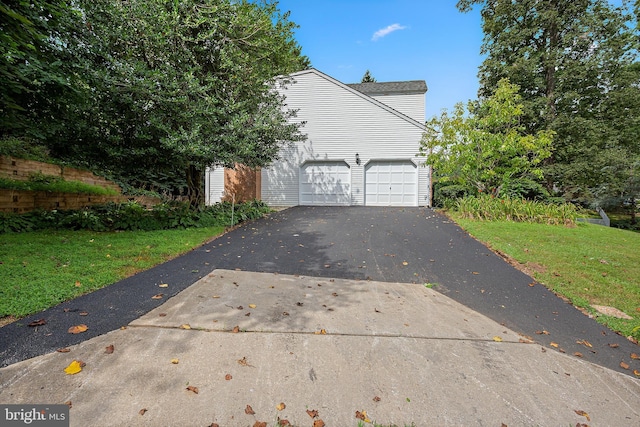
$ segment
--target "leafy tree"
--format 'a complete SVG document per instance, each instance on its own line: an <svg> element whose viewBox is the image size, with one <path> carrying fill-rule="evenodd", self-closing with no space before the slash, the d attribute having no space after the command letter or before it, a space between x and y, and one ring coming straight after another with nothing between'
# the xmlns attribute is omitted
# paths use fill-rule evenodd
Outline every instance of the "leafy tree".
<svg viewBox="0 0 640 427"><path fill-rule="evenodd" d="M491 96L475 103L470 101L466 108L460 103L456 105L451 115L445 110L440 117L431 118L426 124L427 129L421 142L420 152L427 157L426 164L432 165L441 182L474 189L480 193L489 193L495 196L503 195L505 188L530 177L542 178L542 161L550 156L553 137L553 131L543 130L534 135L528 134L519 121L523 113L523 107L517 85L511 84L506 78L498 82L497 91Z"/></svg>
<svg viewBox="0 0 640 427"><path fill-rule="evenodd" d="M593 165L603 150L624 148L629 153L640 153L638 142L622 136L623 129L634 128L640 111L636 107L640 96L636 89L640 80L629 78L631 69L637 60L637 27L633 25L633 15L625 8L614 7L605 0L524 0L515 2L510 0L459 0L458 7L462 12L469 12L475 4L480 6L485 36L481 52L487 56L479 70L481 97L494 92L500 80L506 77L521 88L523 111L521 121L530 134L544 129L555 131L553 155L544 163L548 189L558 188L567 199L582 201L594 201L594 188L601 188L607 175ZM617 104L622 95L635 97L629 103L633 108L609 108Z"/></svg>
<svg viewBox="0 0 640 427"><path fill-rule="evenodd" d="M60 115L65 102L72 102L78 94L77 85L77 61L70 61L65 47L78 33L79 11L72 7L72 2L63 0L15 0L0 3L0 137L28 134L37 137L43 137L55 123L52 117Z"/></svg>
<svg viewBox="0 0 640 427"><path fill-rule="evenodd" d="M293 37L294 24L270 1L190 0L169 2L158 0L133 0L126 2L107 0L77 0L85 18L83 25L91 30L90 37L72 48L84 53L91 66L86 75L88 101L78 107L77 116L82 118L49 141L55 155L99 166L131 181L140 176L145 181L153 177L157 185L164 178L172 181L179 172L183 175L193 205L202 203L202 174L207 166L233 166L236 162L251 166L267 165L276 155L283 141L294 141L302 138L297 125L288 124L287 119L293 112L283 110L283 100L271 88L277 77L309 66Z"/></svg>
<svg viewBox="0 0 640 427"><path fill-rule="evenodd" d="M368 68L362 78L361 83L367 83L371 82L372 83L376 82L376 79L372 77Z"/></svg>

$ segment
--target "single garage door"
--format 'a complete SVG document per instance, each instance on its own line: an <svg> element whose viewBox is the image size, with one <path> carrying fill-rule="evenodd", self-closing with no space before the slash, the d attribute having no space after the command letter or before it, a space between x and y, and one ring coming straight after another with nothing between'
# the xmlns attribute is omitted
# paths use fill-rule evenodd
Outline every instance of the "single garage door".
<svg viewBox="0 0 640 427"><path fill-rule="evenodd" d="M307 162L301 167L300 176L300 205L351 205L351 183L350 168L345 162L337 161L323 161L321 162Z"/></svg>
<svg viewBox="0 0 640 427"><path fill-rule="evenodd" d="M366 166L365 173L365 204L371 206L417 206L417 167L412 161L372 161Z"/></svg>

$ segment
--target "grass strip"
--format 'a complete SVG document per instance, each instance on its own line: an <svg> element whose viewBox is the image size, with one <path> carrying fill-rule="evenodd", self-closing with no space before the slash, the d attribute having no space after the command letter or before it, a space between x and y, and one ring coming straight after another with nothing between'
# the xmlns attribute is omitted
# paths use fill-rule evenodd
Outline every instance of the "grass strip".
<svg viewBox="0 0 640 427"><path fill-rule="evenodd" d="M11 316L18 318L41 311L62 302L103 287L180 255L223 233L225 227L207 227L176 230L114 232L69 231L41 231L0 235L0 317Z"/></svg>
<svg viewBox="0 0 640 427"><path fill-rule="evenodd" d="M595 316L599 322L626 336L640 337L640 239L638 234L630 231L582 223L572 227L507 221L477 221L464 218L454 213L450 213L454 220L474 237L515 260L538 281L556 293L569 299L574 305L585 309ZM598 314L591 305L601 305L617 308L634 319L628 320Z"/></svg>

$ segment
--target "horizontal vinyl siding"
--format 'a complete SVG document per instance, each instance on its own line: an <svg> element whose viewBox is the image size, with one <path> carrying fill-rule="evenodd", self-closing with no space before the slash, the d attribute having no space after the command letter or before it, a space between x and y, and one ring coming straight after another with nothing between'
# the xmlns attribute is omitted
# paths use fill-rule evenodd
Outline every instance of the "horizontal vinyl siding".
<svg viewBox="0 0 640 427"><path fill-rule="evenodd" d="M281 152L280 160L267 169L263 169L262 199L275 206L292 206L298 204L299 167L307 160L345 161L351 168L352 188L352 205L364 205L364 166L372 159L411 159L418 165L417 155L423 130L418 124L396 114L311 70L294 75L297 82L280 91L286 96L287 109L298 109L297 118L290 119L295 122L307 122L301 131L309 136L307 141L294 144ZM421 167L419 194L424 195L424 178ZM360 158L360 165L356 165L356 152ZM423 123L424 117L418 123Z"/></svg>
<svg viewBox="0 0 640 427"><path fill-rule="evenodd" d="M298 190L299 176L299 166L302 162L301 157L297 154L297 150L295 146L288 146L281 150L278 160L274 161L272 165L262 168L261 193L261 197L264 202L271 206L278 207L287 207L299 205L299 194Z"/></svg>
<svg viewBox="0 0 640 427"><path fill-rule="evenodd" d="M399 94L395 95L391 94L389 95L373 95L372 97L377 100L406 115L421 123L425 122L425 94Z"/></svg>
<svg viewBox="0 0 640 427"><path fill-rule="evenodd" d="M215 204L221 201L225 189L224 186L224 167L219 167L217 168L207 168L206 173L206 204L211 205Z"/></svg>

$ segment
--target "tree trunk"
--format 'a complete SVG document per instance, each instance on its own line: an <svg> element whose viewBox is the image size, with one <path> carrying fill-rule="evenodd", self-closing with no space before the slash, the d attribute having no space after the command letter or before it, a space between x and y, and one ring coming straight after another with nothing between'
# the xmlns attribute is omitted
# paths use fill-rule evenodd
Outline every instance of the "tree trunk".
<svg viewBox="0 0 640 427"><path fill-rule="evenodd" d="M195 209L200 207L204 205L204 192L202 188L202 181L203 173L201 168L198 168L196 165L190 164L187 169L186 174L188 190L188 195L190 206Z"/></svg>

